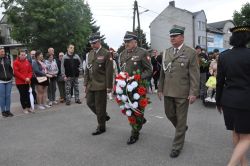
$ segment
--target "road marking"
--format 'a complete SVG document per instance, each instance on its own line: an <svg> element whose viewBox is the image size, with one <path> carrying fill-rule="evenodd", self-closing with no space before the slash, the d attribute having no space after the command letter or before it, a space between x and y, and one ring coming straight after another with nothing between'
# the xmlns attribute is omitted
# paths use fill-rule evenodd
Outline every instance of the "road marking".
<svg viewBox="0 0 250 166"><path fill-rule="evenodd" d="M153 116L160 119L163 119L165 117L159 116Z"/></svg>

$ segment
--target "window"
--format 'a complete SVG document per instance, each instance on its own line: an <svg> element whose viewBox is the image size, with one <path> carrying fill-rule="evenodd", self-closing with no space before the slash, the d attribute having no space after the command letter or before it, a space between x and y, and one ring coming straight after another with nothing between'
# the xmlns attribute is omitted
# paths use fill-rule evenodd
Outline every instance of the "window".
<svg viewBox="0 0 250 166"><path fill-rule="evenodd" d="M214 43L214 38L212 37L207 37L207 42Z"/></svg>
<svg viewBox="0 0 250 166"><path fill-rule="evenodd" d="M206 38L203 36L198 36L198 45L206 45Z"/></svg>
<svg viewBox="0 0 250 166"><path fill-rule="evenodd" d="M205 24L206 26L205 22L199 21L198 22L198 30L206 31L205 30Z"/></svg>

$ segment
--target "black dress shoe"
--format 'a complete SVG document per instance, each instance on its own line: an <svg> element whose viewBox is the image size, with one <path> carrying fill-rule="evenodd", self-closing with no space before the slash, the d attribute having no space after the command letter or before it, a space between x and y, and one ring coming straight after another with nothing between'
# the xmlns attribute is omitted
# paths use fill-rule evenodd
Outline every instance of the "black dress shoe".
<svg viewBox="0 0 250 166"><path fill-rule="evenodd" d="M147 121L144 117L143 122L144 125Z"/></svg>
<svg viewBox="0 0 250 166"><path fill-rule="evenodd" d="M76 100L75 103L79 104L83 103L79 100Z"/></svg>
<svg viewBox="0 0 250 166"><path fill-rule="evenodd" d="M97 129L96 131L91 134L94 135L99 135L105 132L107 130L103 129Z"/></svg>
<svg viewBox="0 0 250 166"><path fill-rule="evenodd" d="M110 116L107 115L106 117L106 121L109 121L110 120Z"/></svg>
<svg viewBox="0 0 250 166"><path fill-rule="evenodd" d="M188 130L188 126L186 126L186 132Z"/></svg>
<svg viewBox="0 0 250 166"><path fill-rule="evenodd" d="M172 158L175 158L179 156L180 152L180 150L175 150L173 149L170 154L171 159Z"/></svg>
<svg viewBox="0 0 250 166"><path fill-rule="evenodd" d="M3 113L2 111L2 115L5 119L5 117L8 117L8 115L6 111L4 111Z"/></svg>
<svg viewBox="0 0 250 166"><path fill-rule="evenodd" d="M9 116L7 117L13 117L14 115L9 111L8 111L5 113Z"/></svg>
<svg viewBox="0 0 250 166"><path fill-rule="evenodd" d="M137 137L132 136L128 139L127 144L130 145L136 143L139 138Z"/></svg>

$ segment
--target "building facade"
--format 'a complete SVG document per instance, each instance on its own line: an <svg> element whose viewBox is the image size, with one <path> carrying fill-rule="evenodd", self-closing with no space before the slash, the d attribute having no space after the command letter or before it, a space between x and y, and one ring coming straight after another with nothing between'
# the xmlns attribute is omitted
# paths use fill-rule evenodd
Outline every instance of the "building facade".
<svg viewBox="0 0 250 166"><path fill-rule="evenodd" d="M185 39L185 44L193 48L198 45L207 50L211 51L216 48L222 51L226 49L230 48L229 41L231 34L229 30L230 28L234 27L233 21L229 20L222 21L213 23L207 24L207 19L204 10L202 10L193 13L189 11L175 7L175 2L171 1L167 7L152 21L149 27L150 29L151 48L159 51L163 51L167 48L171 47L170 39L169 35L169 31L173 25L177 25L185 27L185 31L184 35Z"/></svg>
<svg viewBox="0 0 250 166"><path fill-rule="evenodd" d="M0 21L0 46L5 48L5 51L7 55L11 55L10 56L13 60L17 56L19 48L24 48L24 45L20 43L19 43L12 38L11 37L11 27L7 22L7 17L5 14Z"/></svg>
<svg viewBox="0 0 250 166"><path fill-rule="evenodd" d="M207 24L211 27L215 28L221 32L222 34L223 32L223 45L222 43L223 47L222 45L223 50L227 49L231 47L229 43L229 40L231 35L230 28L234 27L235 25L233 21L231 20L225 20L223 21L211 23Z"/></svg>

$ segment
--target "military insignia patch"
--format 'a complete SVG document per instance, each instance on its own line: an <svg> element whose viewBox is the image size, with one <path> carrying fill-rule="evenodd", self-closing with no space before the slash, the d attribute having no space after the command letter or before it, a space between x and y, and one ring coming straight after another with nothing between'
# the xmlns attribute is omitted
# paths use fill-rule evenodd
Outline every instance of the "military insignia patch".
<svg viewBox="0 0 250 166"><path fill-rule="evenodd" d="M99 60L103 60L104 58L104 56L98 56L97 59Z"/></svg>

